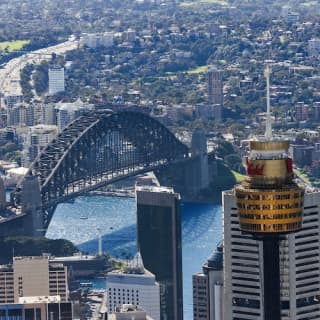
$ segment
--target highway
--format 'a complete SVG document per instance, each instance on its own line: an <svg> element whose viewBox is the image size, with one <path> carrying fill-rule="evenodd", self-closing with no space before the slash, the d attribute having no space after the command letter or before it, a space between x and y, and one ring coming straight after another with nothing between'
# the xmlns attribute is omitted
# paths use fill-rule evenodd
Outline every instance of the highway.
<svg viewBox="0 0 320 320"><path fill-rule="evenodd" d="M51 60L51 54L54 53L58 55L64 54L65 52L76 49L79 43L79 41L71 37L68 41L52 46L29 52L18 57L12 59L7 63L4 66L0 71L0 92L6 96L11 95L21 95L22 93L20 82L20 71L28 64L39 64L42 60Z"/></svg>

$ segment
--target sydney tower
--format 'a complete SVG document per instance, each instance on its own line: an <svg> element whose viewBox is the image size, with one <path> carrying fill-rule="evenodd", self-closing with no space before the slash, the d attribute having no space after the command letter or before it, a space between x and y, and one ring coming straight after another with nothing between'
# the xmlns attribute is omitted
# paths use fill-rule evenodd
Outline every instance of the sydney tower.
<svg viewBox="0 0 320 320"><path fill-rule="evenodd" d="M250 151L245 160L247 175L244 181L235 187L235 190L240 228L243 233L251 234L255 238L263 242L263 263L264 315L264 320L280 320L280 277L279 254L279 242L282 235L298 231L302 228L303 201L304 189L295 182L293 173L292 160L288 154L289 142L284 139L272 135L270 112L269 83L270 71L268 65L265 72L267 83L267 116L266 131L264 136L259 136L250 141Z"/></svg>

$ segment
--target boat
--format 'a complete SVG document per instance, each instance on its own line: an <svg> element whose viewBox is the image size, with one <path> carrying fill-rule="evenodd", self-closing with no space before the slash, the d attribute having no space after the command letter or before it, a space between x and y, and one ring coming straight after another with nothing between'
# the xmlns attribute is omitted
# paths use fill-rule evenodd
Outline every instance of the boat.
<svg viewBox="0 0 320 320"><path fill-rule="evenodd" d="M80 282L80 287L85 288L91 288L93 285L93 283L91 282Z"/></svg>

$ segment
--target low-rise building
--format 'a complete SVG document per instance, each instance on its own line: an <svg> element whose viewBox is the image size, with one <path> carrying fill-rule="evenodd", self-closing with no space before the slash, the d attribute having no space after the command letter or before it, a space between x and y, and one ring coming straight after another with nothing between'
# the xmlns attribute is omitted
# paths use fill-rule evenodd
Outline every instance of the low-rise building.
<svg viewBox="0 0 320 320"><path fill-rule="evenodd" d="M124 304L123 306L117 307L114 313L108 314L107 320L111 320L154 320L154 319L147 315L147 313L140 307L135 305L129 304Z"/></svg>
<svg viewBox="0 0 320 320"><path fill-rule="evenodd" d="M107 47L105 48L112 47L114 43L113 37L114 39L114 34L111 32L105 32L103 33L84 34L81 38L81 44L90 48L103 47Z"/></svg>
<svg viewBox="0 0 320 320"><path fill-rule="evenodd" d="M73 319L72 302L61 302L59 297L55 296L37 296L35 297L25 297L21 299L19 303L9 304L0 304L0 319L11 320L32 320L36 319L43 320L69 320Z"/></svg>
<svg viewBox="0 0 320 320"><path fill-rule="evenodd" d="M122 304L132 304L141 306L146 312L149 315L155 320L160 320L160 288L158 283L156 282L155 277L152 273L145 269L139 252L131 262L130 262L128 267L123 271L114 271L107 274L107 280L108 310L111 312L116 311Z"/></svg>
<svg viewBox="0 0 320 320"><path fill-rule="evenodd" d="M55 109L56 119L57 125L60 131L65 127L72 121L78 117L85 112L89 111L93 109L93 105L87 104L81 101L81 99L79 99L74 102L67 103L61 102L60 102L55 105Z"/></svg>
<svg viewBox="0 0 320 320"><path fill-rule="evenodd" d="M310 166L312 162L312 156L314 149L314 147L313 146L303 145L291 145L291 149L292 151L291 153L293 157L293 159L297 166L302 167L306 166Z"/></svg>
<svg viewBox="0 0 320 320"><path fill-rule="evenodd" d="M98 273L106 269L111 268L111 264L109 260L103 256L89 255L80 254L76 254L72 256L62 257L50 257L50 263L61 263L69 269L74 277L84 277L93 276Z"/></svg>
<svg viewBox="0 0 320 320"><path fill-rule="evenodd" d="M49 258L45 256L31 256L29 257L13 257L13 265L6 265L0 266L0 304L19 303L24 299L22 298L44 296L44 297L53 296L58 296L61 302L65 302L68 301L68 297L67 268L62 264L50 263Z"/></svg>
<svg viewBox="0 0 320 320"><path fill-rule="evenodd" d="M38 126L33 126L29 128L24 148L24 152L23 165L27 167L37 156L42 149L48 145L48 143L56 137L58 133L58 128L54 125L36 125Z"/></svg>

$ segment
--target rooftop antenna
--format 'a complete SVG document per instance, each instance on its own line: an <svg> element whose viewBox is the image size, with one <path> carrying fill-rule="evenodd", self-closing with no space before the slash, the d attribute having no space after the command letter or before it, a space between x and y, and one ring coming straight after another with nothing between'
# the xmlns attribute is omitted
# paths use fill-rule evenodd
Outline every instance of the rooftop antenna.
<svg viewBox="0 0 320 320"><path fill-rule="evenodd" d="M270 102L270 79L271 69L269 65L267 63L264 74L266 78L267 86L267 106L266 125L265 136L267 139L271 139L272 137L271 115Z"/></svg>

